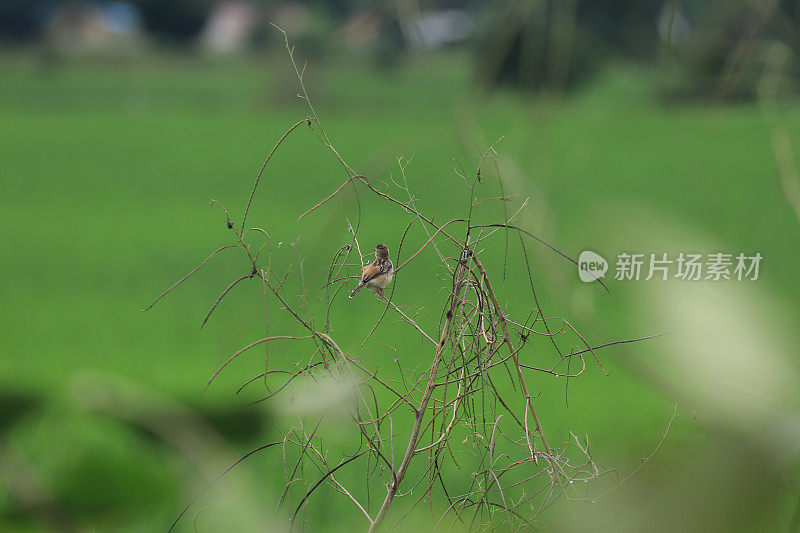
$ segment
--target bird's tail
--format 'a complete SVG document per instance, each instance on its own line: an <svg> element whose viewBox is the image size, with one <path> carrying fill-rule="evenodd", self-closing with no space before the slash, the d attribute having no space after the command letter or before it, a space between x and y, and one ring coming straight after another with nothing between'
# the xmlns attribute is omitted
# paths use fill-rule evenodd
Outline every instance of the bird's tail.
<svg viewBox="0 0 800 533"><path fill-rule="evenodd" d="M361 283L351 292L349 297L351 298L355 297L358 292L367 285L365 284Z"/></svg>

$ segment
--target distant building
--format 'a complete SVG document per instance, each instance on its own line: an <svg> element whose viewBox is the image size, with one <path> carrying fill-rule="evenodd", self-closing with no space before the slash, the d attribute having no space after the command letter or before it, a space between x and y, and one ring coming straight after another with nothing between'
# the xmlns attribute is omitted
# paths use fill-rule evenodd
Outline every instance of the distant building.
<svg viewBox="0 0 800 533"><path fill-rule="evenodd" d="M123 53L133 51L141 45L144 38L141 14L134 4L127 2L87 2L60 3L50 11L44 14L43 33L45 40L59 52L66 53Z"/></svg>
<svg viewBox="0 0 800 533"><path fill-rule="evenodd" d="M202 31L200 38L201 45L204 50L213 54L222 55L234 54L242 51L247 47L258 24L258 7L251 2L241 1L225 1L215 5L210 14Z"/></svg>

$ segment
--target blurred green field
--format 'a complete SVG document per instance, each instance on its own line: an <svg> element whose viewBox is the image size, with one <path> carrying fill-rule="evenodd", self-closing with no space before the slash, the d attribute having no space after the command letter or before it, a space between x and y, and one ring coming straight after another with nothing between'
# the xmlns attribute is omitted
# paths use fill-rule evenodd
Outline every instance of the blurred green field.
<svg viewBox="0 0 800 533"><path fill-rule="evenodd" d="M227 63L175 56L116 62L84 61L57 63L30 53L0 56L0 153L2 272L0 391L5 477L27 487L20 495L4 483L0 497L0 530L47 530L64 524L101 531L164 530L200 485L234 458L275 437L269 408L244 407L258 394L236 399L235 389L263 368L263 355L253 352L234 361L203 396L200 389L229 354L264 334L262 287L253 280L233 290L201 332L203 317L220 292L248 266L236 254L224 255L146 314L138 311L216 248L230 242L222 212L209 206L218 199L239 219L261 160L283 132L306 114L286 57L278 53ZM800 105L782 101L774 115L754 104L665 106L655 97L656 74L621 65L569 97L472 94L470 64L458 54L411 58L396 69L382 71L357 62L309 63L306 83L327 132L351 167L372 178L398 177L397 157L414 158L405 173L421 208L442 220L462 214L468 200L453 159L473 170L480 154L497 139L501 173L510 192L531 200L518 222L574 257L587 248L612 258L621 252L729 251L763 254L760 281L722 286L723 293L747 296L775 342L787 348L789 367L796 373L800 225L782 190L770 139L775 121L785 124L799 154ZM655 340L599 350L608 376L591 363L585 376L570 381L567 409L564 382L534 375L542 421L560 441L569 430L591 436L594 454L604 463L628 471L657 444L685 377L658 374L666 344ZM324 284L331 255L348 238L346 217L357 217L354 198L348 193L298 223L297 216L340 186L346 175L314 137L302 128L287 141L267 170L248 220L271 233L276 263L289 266L301 254L311 294ZM535 282L547 316L567 316L593 345L673 330L676 324L640 302L652 296L656 282L609 282L612 295L579 281L573 265L531 242ZM349 301L340 295L333 308L341 345L370 366L393 371L394 346L408 367L425 367L429 357L418 337L393 320L380 327L380 341L358 348L381 307L371 296ZM180 446L149 425L147 409L132 414L120 393L152 398L153 405L188 405L220 439L218 461L200 469ZM715 449L724 430L704 421L702 408L697 418L681 417L652 465L656 479L670 468L693 468L682 460L688 450ZM396 281L395 302L426 305L428 325L437 325L442 296L434 255L426 255ZM270 501L283 484L280 463L263 454L241 467L245 497L263 516L273 517ZM386 241L393 253L408 220L367 198L363 206L361 244ZM345 501L320 499L309 518L330 517L329 530L342 530L359 517ZM529 290L517 248L501 293L510 298ZM770 526L784 524L793 511L791 491L779 492ZM278 364L304 357L294 345L274 346L270 355ZM289 317L272 307L270 332L296 331ZM552 348L540 340L528 356L552 361ZM502 270L502 249L489 249L487 262ZM406 256L424 239L418 231L410 236ZM797 389L784 399L797 408ZM193 512L182 526L191 531Z"/></svg>

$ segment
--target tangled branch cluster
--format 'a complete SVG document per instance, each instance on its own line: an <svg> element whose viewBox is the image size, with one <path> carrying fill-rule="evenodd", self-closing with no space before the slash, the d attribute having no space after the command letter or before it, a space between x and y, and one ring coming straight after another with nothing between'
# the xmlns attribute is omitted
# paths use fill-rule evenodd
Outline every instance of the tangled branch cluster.
<svg viewBox="0 0 800 533"><path fill-rule="evenodd" d="M204 324L227 294L242 281L257 278L264 288L267 318L273 306L289 314L303 335L266 335L235 352L216 371L206 386L235 358L254 347L279 342L313 343L313 354L304 361L271 368L268 349L264 370L239 388L262 382L268 392L261 400L293 394L298 383L311 383L325 393L343 385L349 392L347 410L353 433L351 441L333 443L323 435L325 411L314 420L299 413L295 422L279 428L283 437L248 453L235 464L258 451L272 449L281 455L284 468L284 488L277 505L295 525L317 492L327 488L350 502L364 518L370 531L378 529L391 514L397 522L426 502L439 526L459 524L472 528L533 526L547 507L560 500L573 507L595 498L585 483L616 472L602 467L592 458L588 440L572 434L561 443L547 437L529 383L533 372L574 379L588 366L584 356L590 353L602 371L596 350L615 343L592 347L566 318L544 316L533 285L525 240L532 239L573 260L529 232L511 223L520 211L509 216L501 179L496 175L505 216L501 222L486 224L473 223L473 209L488 198L479 198L486 162L495 162L494 145L481 157L473 174L458 170L470 199L465 217L439 222L418 209L401 164L402 182L393 179L393 187L381 187L351 169L337 152L320 123L303 85L303 73L297 66L287 40L287 48L311 114L288 129L268 155L256 179L241 220L238 224L223 207L227 225L235 241L214 251L201 264L159 296L153 305L227 248L236 248L248 259L249 269L227 286L208 312ZM395 373L371 369L339 346L331 313L332 304L356 275L346 275L364 262L357 227L349 226L350 236L331 260L327 283L319 292L325 303L325 317L317 317L305 300L291 297L285 275L270 266L270 235L262 229L247 226L247 214L266 167L286 137L305 126L346 170L346 180L331 194L300 216L310 216L340 194L373 195L408 221L396 247L395 280L379 318L361 345L378 332L385 316L393 314L428 345L425 369L406 368L398 361ZM497 281L481 258L492 241L502 239L507 250L509 236L519 237L534 300L521 316L511 313L496 292ZM395 290L406 266L432 254L422 255L423 250L434 250L446 279L438 323L426 324L417 308L395 303ZM558 355L551 366L533 366L521 354L537 338L544 338ZM560 335L573 335L583 345L565 354L554 339ZM404 242L414 227L420 233L422 245L404 258ZM252 234L262 235L264 244L258 248L249 241ZM403 514L392 510L401 499Z"/></svg>

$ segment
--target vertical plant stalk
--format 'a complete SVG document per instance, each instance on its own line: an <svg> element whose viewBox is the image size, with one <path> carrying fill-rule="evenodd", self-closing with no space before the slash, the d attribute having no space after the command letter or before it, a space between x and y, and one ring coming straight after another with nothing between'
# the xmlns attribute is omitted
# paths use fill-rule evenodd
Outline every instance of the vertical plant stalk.
<svg viewBox="0 0 800 533"><path fill-rule="evenodd" d="M461 286L465 276L466 270L465 264L461 264L454 285L449 309L435 353L425 390L419 406L415 411L414 423L407 448L397 472L393 472L392 479L388 487L386 496L378 512L369 529L370 532L376 531L387 515L396 494L402 482L414 456L420 436L420 429L423 423L428 404L435 388L436 377L442 358L447 339L450 333L456 309L458 305Z"/></svg>
<svg viewBox="0 0 800 533"><path fill-rule="evenodd" d="M252 348L278 339L310 341L314 348L304 361L270 361L266 352L264 370L239 388L238 392L263 377L267 394L254 404L291 391L297 377L318 384L320 379L344 378L355 387L350 415L359 436L351 450L318 434L321 417L311 434L306 434L304 416L297 410L298 424L283 430L283 440L253 450L250 454L281 443L286 484L275 514L285 507L292 525L320 487L326 487L346 497L369 523L369 532L380 529L391 509L395 496L407 495L428 478L427 485L399 522L427 497L433 507L433 486L439 482L448 506L438 521L443 521L451 510L461 524L468 508L475 510L468 528L485 512L492 528L492 509L501 508L510 529L517 520L524 527L532 527L541 512L562 496L573 507L588 498L571 483L599 478L612 471L598 466L588 452L588 442L576 444L588 462L576 465L562 448L551 449L524 376L524 369L560 376L578 377L587 368L582 354L590 351L603 371L595 349L652 337L612 342L592 347L565 318L560 329L552 332L537 299L527 318L514 320L501 305L479 256L494 233L505 232L504 281L508 256L509 231L532 239L576 265L575 260L529 231L510 224L528 200L510 218L503 203L503 223L473 224L473 209L486 200L508 201L495 163L501 197L476 197L485 158L494 159L494 144L482 155L473 181L456 172L467 184L469 203L465 217L440 221L419 211L405 175L407 161L400 164L402 179L379 189L342 159L320 124L303 84L304 68L299 70L287 38L286 47L311 115L289 127L268 154L255 179L240 224L234 224L226 208L214 200L225 212L227 229L234 233L233 243L219 248L188 274L161 293L150 308L226 248L240 248L248 265L214 302L206 320L235 285L258 276L263 286L267 333L230 356L208 380L207 388L231 361ZM396 274L413 262L425 262L422 251L433 249L446 273L442 278L443 289L449 293L441 308L445 315L439 338L417 317L423 308L394 301L394 289L367 340L375 333L387 312L394 313L435 347L429 369L407 372L396 358L400 379L371 368L341 349L334 337L331 311L339 286L324 301L324 326L318 326L297 244L297 269L279 270L272 265L271 237L264 229L246 226L246 218L267 165L290 134L304 124L345 169L348 177L335 191L301 214L298 221L322 208L334 198L352 190L361 217L359 189L403 213L409 220L399 241ZM454 428L467 428L473 443L474 474L457 498L442 470L448 458L459 468L451 439ZM333 278L346 268L362 265L358 223L353 227L347 218L350 240L335 253L324 289L348 280L349 276ZM550 369L521 364L519 353L532 333L549 338L559 358ZM413 414L406 450L397 464L393 415L407 406ZM269 335L269 308L272 299L305 334ZM366 470L366 501L360 487L336 478L340 469L353 468L357 460ZM563 355L552 337L571 330L587 348ZM401 264L400 259L403 242L413 227L417 227L424 243ZM505 369L515 398L505 400L491 376ZM500 426L502 406L525 437L512 440ZM380 481L387 493L374 514L370 499L372 481ZM265 236L265 242L254 254L246 235L252 231ZM409 473L414 458L425 451L428 468L420 458L421 478ZM581 370L573 374L560 368L574 356L580 358ZM287 288L291 274L297 276L299 300ZM290 467L287 447L296 450L295 468ZM515 401L524 401L524 417L515 413ZM453 225L464 227L465 239L454 236ZM521 244L532 288L533 281L525 247ZM544 333L534 330L538 319L544 324ZM382 436L382 426L388 421L389 437ZM376 388L392 398L385 404ZM357 250L358 264L347 259ZM516 348L511 333L521 335ZM537 435L541 439L540 450L533 445ZM469 239L473 230L480 230L476 240ZM264 248L268 257L259 261L259 254ZM515 475L524 476L519 482L508 480ZM383 485L387 469L392 477ZM542 481L543 487L525 487ZM179 520L196 498L178 515ZM445 349L453 352L446 358Z"/></svg>

